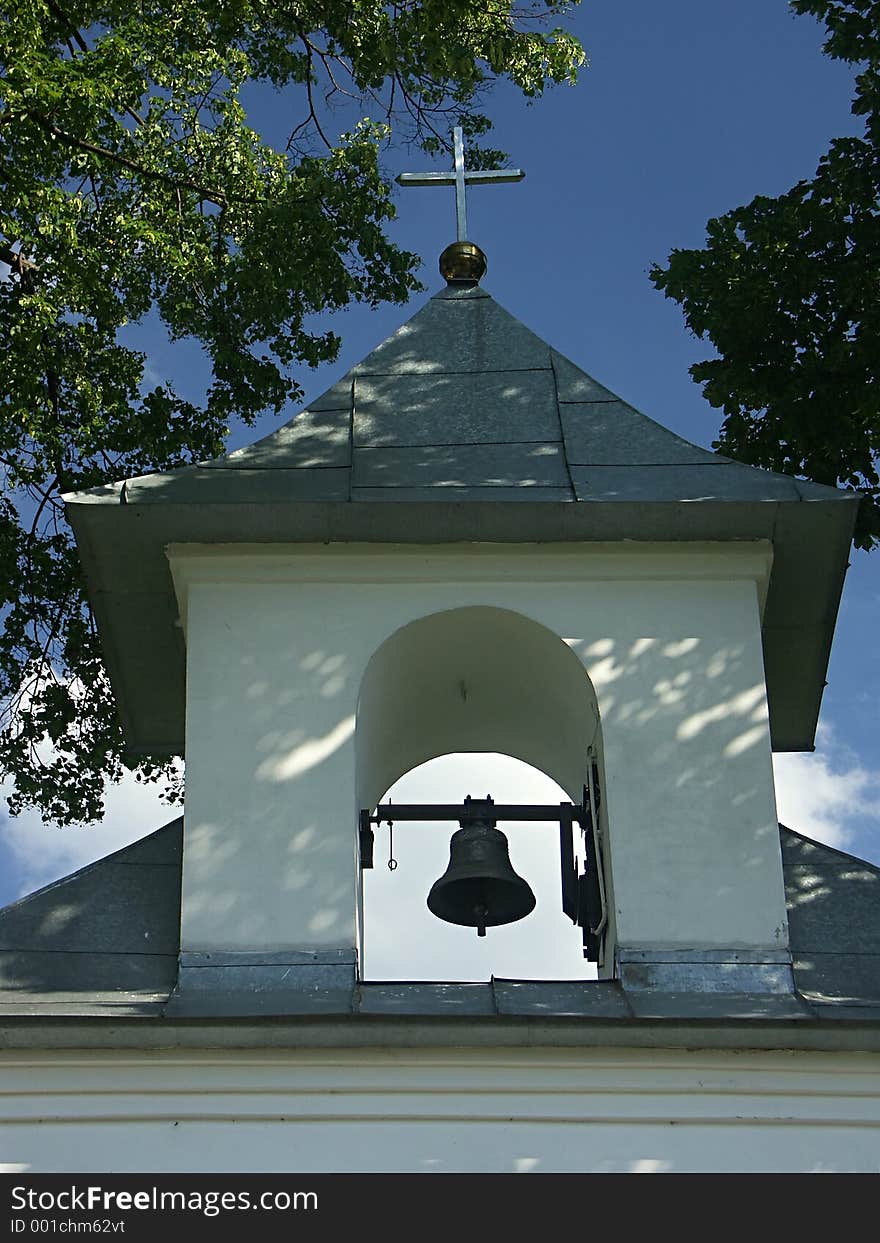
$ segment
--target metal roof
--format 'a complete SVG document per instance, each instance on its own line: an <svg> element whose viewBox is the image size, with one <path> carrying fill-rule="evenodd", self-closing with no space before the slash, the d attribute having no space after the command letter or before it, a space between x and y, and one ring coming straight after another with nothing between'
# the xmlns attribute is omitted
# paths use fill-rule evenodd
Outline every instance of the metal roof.
<svg viewBox="0 0 880 1243"><path fill-rule="evenodd" d="M636 410L558 353L496 303L484 289L449 287L434 296L406 323L330 389L274 433L235 453L191 467L146 476L64 497L82 558L127 741L133 754L183 752L184 650L164 547L170 543L353 542L383 543L770 540L775 553L763 628L772 740L777 751L811 749L858 499L844 492L734 462L683 440Z"/></svg>
<svg viewBox="0 0 880 1243"><path fill-rule="evenodd" d="M56 1013L151 1013L156 1003L166 1001L176 981L180 941L180 907L183 819L179 818L145 838L26 897L0 911L0 1013L42 1013L48 1005Z"/></svg>
<svg viewBox="0 0 880 1243"><path fill-rule="evenodd" d="M300 967L275 972L284 983L273 987L272 955L248 955L248 964L231 965L218 955L215 970L224 974L225 988L211 988L209 1002L195 1016L175 1006L173 992L177 978L183 820L178 819L146 838L0 911L0 1020L71 1019L150 1020L171 1028L196 1018L249 1022L282 1017L307 1024L329 1017L357 1022L468 1019L500 1024L505 1020L578 1021L621 1031L612 1042L625 1042L631 1029L645 1023L690 1024L688 1044L701 1044L700 1024L737 1024L742 1030L772 1024L789 1034L799 1024L815 1034L818 1026L880 1024L880 868L780 828L796 993L728 993L632 988L621 982L501 980L484 983L356 983L353 971L326 970L316 955L302 954Z"/></svg>

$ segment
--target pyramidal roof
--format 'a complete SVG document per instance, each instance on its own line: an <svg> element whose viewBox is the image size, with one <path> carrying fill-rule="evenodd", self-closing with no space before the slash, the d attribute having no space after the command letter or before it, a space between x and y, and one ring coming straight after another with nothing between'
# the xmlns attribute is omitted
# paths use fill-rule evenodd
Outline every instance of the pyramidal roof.
<svg viewBox="0 0 880 1243"><path fill-rule="evenodd" d="M119 487L127 503L213 501L253 503L273 499L312 501L597 501L796 500L840 495L831 489L735 462L686 441L637 411L553 349L500 306L483 288L448 286L352 370L278 430L247 447L194 467L130 480Z"/></svg>
<svg viewBox="0 0 880 1243"><path fill-rule="evenodd" d="M561 542L766 540L773 544L773 566L762 624L774 746L781 750L811 749L856 510L856 495L738 463L683 440L625 403L511 316L482 288L449 285L326 392L271 435L221 458L169 472L152 474L66 497L126 736L133 753L176 753L183 747L185 651L165 548L172 543L331 543Z"/></svg>
<svg viewBox="0 0 880 1243"><path fill-rule="evenodd" d="M291 486L334 500L435 500L441 488L449 500L564 501L622 497L667 500L701 496L795 495L793 481L738 465L687 443L629 406L558 353L497 304L483 289L448 287L431 299L418 313L305 410L269 437L205 466L215 471L277 469L328 474L291 477Z"/></svg>

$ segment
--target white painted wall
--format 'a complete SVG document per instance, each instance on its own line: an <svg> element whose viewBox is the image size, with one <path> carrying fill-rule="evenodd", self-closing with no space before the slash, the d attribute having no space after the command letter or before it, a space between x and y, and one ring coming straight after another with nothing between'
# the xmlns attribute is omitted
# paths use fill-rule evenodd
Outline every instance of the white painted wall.
<svg viewBox="0 0 880 1243"><path fill-rule="evenodd" d="M371 660L388 638L422 618L468 608L504 609L535 625L513 622L527 642L486 632L477 665L493 660L494 649L533 654L510 671L511 703L532 734L527 763L541 750L549 766L547 702L530 662L539 651L557 651L545 685L559 688L570 651L590 678L560 704L556 778L568 790L576 773L575 755L595 724L593 703L598 704L604 748L605 794L618 941L629 946L782 948L787 940L760 638L760 604L771 558L767 544L670 546L511 546L243 548L172 547L169 552L188 640L186 843L184 853L183 948L256 950L357 945L356 781L369 803L395 766L389 752L408 735L413 763L425 760L440 737L431 702L396 731L385 721L382 745L361 744L359 773L355 730L359 693ZM433 642L407 655L409 677L437 666L446 680L457 679L439 619L431 623ZM368 677L365 714L375 722L380 693ZM398 685L388 692L413 707ZM570 722L579 701L583 719Z"/></svg>
<svg viewBox="0 0 880 1243"><path fill-rule="evenodd" d="M880 1080L877 1057L859 1054L694 1052L666 1050L530 1050L487 1052L448 1049L357 1051L136 1053L4 1054L0 1060L0 1170L8 1172L483 1172L880 1171Z"/></svg>

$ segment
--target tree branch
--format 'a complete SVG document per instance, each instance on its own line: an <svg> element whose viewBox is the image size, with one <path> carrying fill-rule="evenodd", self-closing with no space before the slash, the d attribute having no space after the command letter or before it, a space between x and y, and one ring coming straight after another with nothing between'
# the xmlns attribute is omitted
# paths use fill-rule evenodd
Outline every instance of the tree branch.
<svg viewBox="0 0 880 1243"><path fill-rule="evenodd" d="M7 264L16 275L23 276L28 273L40 271L38 265L19 252L14 251L8 245L0 244L0 262Z"/></svg>
<svg viewBox="0 0 880 1243"><path fill-rule="evenodd" d="M312 92L312 78L313 48L307 37L301 33L300 38L306 50L308 62L308 71L305 82L311 118L318 134L328 150L332 150L332 145L323 130L317 115Z"/></svg>
<svg viewBox="0 0 880 1243"><path fill-rule="evenodd" d="M87 53L91 50L74 22L54 0L46 0L47 7L60 22L64 23L70 33L70 40L66 40L69 48L71 39L83 53ZM127 105L122 105L124 112L140 125L146 124L144 119L134 110ZM73 52L71 47L71 56Z"/></svg>
<svg viewBox="0 0 880 1243"><path fill-rule="evenodd" d="M37 124L55 137L79 149L108 160L128 170L146 178L159 181L174 188L191 190L220 207L227 205L228 198L220 191L204 186L197 182L145 167L139 163L109 149L101 147L79 138L61 129L46 118L29 110L28 114Z"/></svg>

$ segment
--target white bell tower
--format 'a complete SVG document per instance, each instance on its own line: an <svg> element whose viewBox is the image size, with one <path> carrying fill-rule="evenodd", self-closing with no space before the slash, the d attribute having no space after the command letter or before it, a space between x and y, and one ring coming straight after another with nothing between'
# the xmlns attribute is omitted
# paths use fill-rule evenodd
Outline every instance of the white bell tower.
<svg viewBox="0 0 880 1243"><path fill-rule="evenodd" d="M509 315L482 289L469 242L457 270L455 246L444 252L447 286L326 394L268 438L219 460L68 499L68 510L85 555L128 741L135 752L185 752L187 770L179 985L171 1009L183 1014L334 1012L349 1004L358 980L360 866L358 819L408 769L447 751L500 751L541 768L578 803L593 761L601 783L601 877L607 899L600 974L634 993L786 994L793 988L770 749L808 749L812 742L854 513L853 496L745 466L684 442L623 402Z"/></svg>

